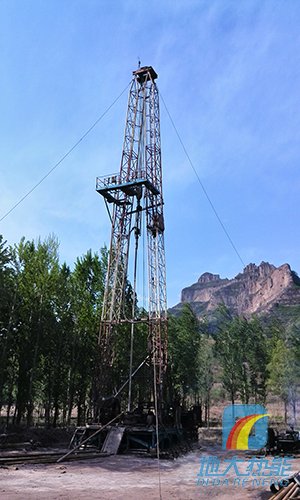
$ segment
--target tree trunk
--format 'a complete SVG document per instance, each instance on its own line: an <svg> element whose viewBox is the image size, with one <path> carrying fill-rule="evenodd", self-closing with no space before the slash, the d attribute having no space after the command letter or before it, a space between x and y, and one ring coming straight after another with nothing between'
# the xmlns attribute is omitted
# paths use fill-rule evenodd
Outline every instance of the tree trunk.
<svg viewBox="0 0 300 500"><path fill-rule="evenodd" d="M45 402L45 425L48 429L51 425L49 424L51 424L50 407L50 405L49 400L46 404Z"/></svg>
<svg viewBox="0 0 300 500"><path fill-rule="evenodd" d="M71 421L72 413L74 402L74 384L72 379L70 382L69 398L68 402L67 421L67 425L70 425Z"/></svg>
<svg viewBox="0 0 300 500"><path fill-rule="evenodd" d="M233 406L235 403L235 395L233 391L231 391L231 402Z"/></svg>
<svg viewBox="0 0 300 500"><path fill-rule="evenodd" d="M5 382L4 381L4 374L7 364L7 349L9 341L11 329L13 321L13 317L16 303L17 291L17 287L16 287L14 292L13 301L11 306L8 324L7 329L7 333L5 338L1 357L0 364L0 413L1 411L2 405L3 391Z"/></svg>
<svg viewBox="0 0 300 500"><path fill-rule="evenodd" d="M32 425L34 404L33 399L33 385L36 375L37 362L39 346L40 337L41 319L41 314L43 298L41 294L39 308L39 312L37 324L36 341L35 341L33 361L32 368L30 374L28 397L29 403L27 407L27 427L30 427Z"/></svg>
<svg viewBox="0 0 300 500"><path fill-rule="evenodd" d="M207 392L206 402L207 414L207 428L211 427L210 426L210 394L211 393Z"/></svg>
<svg viewBox="0 0 300 500"><path fill-rule="evenodd" d="M57 398L55 398L54 405L54 411L52 427L53 425L54 429L57 425L57 421L59 416L59 404Z"/></svg>
<svg viewBox="0 0 300 500"><path fill-rule="evenodd" d="M287 426L287 402L288 401L284 400L284 421Z"/></svg>

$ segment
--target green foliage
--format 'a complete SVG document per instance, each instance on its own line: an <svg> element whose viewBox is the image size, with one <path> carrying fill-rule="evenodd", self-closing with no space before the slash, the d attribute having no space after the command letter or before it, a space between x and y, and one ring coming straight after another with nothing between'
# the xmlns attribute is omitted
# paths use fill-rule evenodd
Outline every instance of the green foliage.
<svg viewBox="0 0 300 500"><path fill-rule="evenodd" d="M292 368L289 362L289 350L285 344L284 340L279 338L276 342L272 351L271 357L270 361L268 365L269 376L268 385L271 389L273 393L281 397L283 401L288 402L289 394L289 386L293 379L293 375Z"/></svg>
<svg viewBox="0 0 300 500"><path fill-rule="evenodd" d="M212 395L212 391L215 379L214 368L215 368L214 349L214 342L207 334L203 334L201 339L201 343L200 347L198 351L197 362L197 377L198 381L197 388L197 404L204 404L205 416L205 422L209 427L210 417L210 411Z"/></svg>
<svg viewBox="0 0 300 500"><path fill-rule="evenodd" d="M78 426L85 421L87 409L86 406L87 397L91 390L91 382L93 375L96 362L97 340L99 329L100 309L102 300L107 259L105 253L101 253L104 261L102 263L97 255L93 255L89 250L83 257L76 260L74 271L71 277L71 308L73 319L73 334L70 361L70 374L69 419L74 401L78 409Z"/></svg>
<svg viewBox="0 0 300 500"><path fill-rule="evenodd" d="M257 319L248 320L244 318L236 317L230 320L227 315L220 327L216 340L215 350L222 367L222 382L224 387L229 394L232 405L238 397L247 405L252 397L255 402L264 402L266 394L266 384L267 342L262 327Z"/></svg>
<svg viewBox="0 0 300 500"><path fill-rule="evenodd" d="M8 249L0 238L0 282L1 292L0 305L1 311L0 360L0 406L7 405L7 415L11 407L15 405L14 422L18 424L26 419L28 426L32 423L34 408L40 407L48 425L57 425L59 415L65 422L70 421L73 407L78 406L78 422L85 421L90 392L99 327L100 310L103 296L104 280L107 262L107 249L102 249L100 257L89 252L77 260L72 273L66 264L59 265L58 243L55 237L51 236L44 241L27 241L23 238L13 249Z"/></svg>
<svg viewBox="0 0 300 500"><path fill-rule="evenodd" d="M210 398L210 394L215 380L214 373L214 368L215 362L213 348L214 350L214 344L212 339L208 335L203 335L201 339L201 343L198 350L197 359L197 392L202 400L206 401L207 404L209 404Z"/></svg>
<svg viewBox="0 0 300 500"><path fill-rule="evenodd" d="M274 339L269 362L267 367L269 374L268 383L268 387L271 392L279 397L283 401L285 409L285 421L287 424L287 417L288 405L291 404L293 416L292 417L294 424L296 420L296 403L299 398L300 380L300 344L299 329L296 327L287 332L282 329L281 334Z"/></svg>
<svg viewBox="0 0 300 500"><path fill-rule="evenodd" d="M0 234L0 409L4 398L8 398L9 389L7 389L13 385L14 365L9 359L14 359L14 348L13 325L14 314L16 299L16 294L15 271L13 265L13 254L11 249L6 246L6 243Z"/></svg>
<svg viewBox="0 0 300 500"><path fill-rule="evenodd" d="M170 369L171 373L170 377L172 384L172 391L174 395L183 399L192 391L195 391L197 386L197 358L200 342L199 325L197 319L189 305L185 303L179 319L171 318L169 322L169 355Z"/></svg>
<svg viewBox="0 0 300 500"><path fill-rule="evenodd" d="M23 239L11 249L0 235L0 409L5 405L8 415L14 406L14 423L32 424L35 410L39 408L47 425L69 424L75 407L78 425L86 422L94 402L93 383L97 371L99 355L98 338L108 256L107 248L103 248L98 256L90 251L76 260L73 271L65 263L59 264L58 243L54 236L50 236L44 241L27 241ZM184 303L176 316L169 317L168 362L163 399L171 404L176 401L188 406L195 404L205 408L205 420L209 423L209 410L214 398L220 400L226 392L232 402L264 402L268 391L282 399L286 408L286 419L289 404L296 420L296 402L299 398L300 376L300 315L298 306L293 307L293 322L280 320L279 314L276 320L266 322L253 318L232 317L222 305L215 313L213 326L203 319L200 323L190 305ZM124 324L113 330L113 362L110 374L111 394L128 380L131 324ZM135 376L132 395L133 405L151 398L153 375L146 365ZM146 323L135 323L133 349L133 370L143 361L148 353L148 329ZM127 317L131 317L133 300L131 284L126 284L124 309ZM147 317L147 312L140 309L136 304L135 318Z"/></svg>

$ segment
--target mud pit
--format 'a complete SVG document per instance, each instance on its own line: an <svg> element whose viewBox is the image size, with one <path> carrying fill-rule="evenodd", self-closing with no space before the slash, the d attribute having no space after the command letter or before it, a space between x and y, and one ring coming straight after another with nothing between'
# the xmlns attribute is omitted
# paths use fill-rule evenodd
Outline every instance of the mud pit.
<svg viewBox="0 0 300 500"><path fill-rule="evenodd" d="M158 464L156 459L133 456L119 455L85 461L46 465L24 465L0 469L0 500L79 500L83 499L120 500L146 500L159 499L159 481ZM161 492L162 500L175 499L186 500L215 498L227 500L240 499L254 499L267 500L271 496L268 485L255 487L247 486L201 486L196 484L200 457L213 456L223 460L228 457L228 453L224 452L218 446L204 449L197 449L192 452L173 461L165 460L160 460ZM292 473L300 469L300 458L292 460ZM234 475L228 473L228 478L232 483ZM247 461L240 466L245 471Z"/></svg>

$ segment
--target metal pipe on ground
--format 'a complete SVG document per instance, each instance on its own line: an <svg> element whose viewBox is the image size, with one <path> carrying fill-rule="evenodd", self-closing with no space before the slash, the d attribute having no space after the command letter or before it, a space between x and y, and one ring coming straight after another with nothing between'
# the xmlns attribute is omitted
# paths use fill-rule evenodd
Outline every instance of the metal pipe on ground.
<svg viewBox="0 0 300 500"><path fill-rule="evenodd" d="M279 492L272 496L270 500L282 500L285 498L289 498L289 494L295 483L291 482L288 486L282 488Z"/></svg>
<svg viewBox="0 0 300 500"><path fill-rule="evenodd" d="M287 500L295 498L300 498L300 471L288 479L289 483L288 485L283 487L270 498L270 500Z"/></svg>

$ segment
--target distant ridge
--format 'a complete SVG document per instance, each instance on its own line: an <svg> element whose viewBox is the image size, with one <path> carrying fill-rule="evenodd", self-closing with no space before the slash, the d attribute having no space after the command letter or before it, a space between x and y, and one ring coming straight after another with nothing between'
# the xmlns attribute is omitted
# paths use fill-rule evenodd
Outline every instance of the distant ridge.
<svg viewBox="0 0 300 500"><path fill-rule="evenodd" d="M299 309L299 318L300 316L300 279L296 272L292 271L289 264L284 264L278 267L263 261L259 266L252 263L246 266L242 272L232 279L222 278L218 275L207 272L201 275L198 281L190 286L186 287L182 291L180 304L171 309L171 313L175 313L179 311L184 303L189 303L192 307L198 317L211 316L220 304L224 304L233 315L241 315L249 317L255 314L260 315L269 314L279 308L288 308Z"/></svg>

